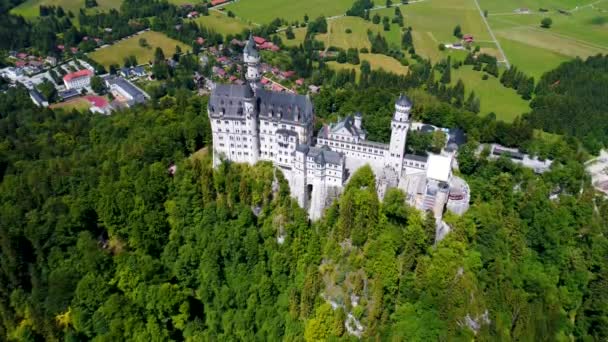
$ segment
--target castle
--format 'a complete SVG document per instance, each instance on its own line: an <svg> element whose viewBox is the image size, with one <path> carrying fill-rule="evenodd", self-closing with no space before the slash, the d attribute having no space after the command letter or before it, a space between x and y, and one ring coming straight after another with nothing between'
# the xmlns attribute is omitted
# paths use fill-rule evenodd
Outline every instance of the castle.
<svg viewBox="0 0 608 342"><path fill-rule="evenodd" d="M367 164L374 170L377 180L377 191L381 198L389 187L400 187L407 195L409 204L424 210L431 210L439 221L447 202L449 208L453 155L431 155L427 157L405 154L407 136L411 126L410 115L412 104L405 95L400 95L395 104L395 109L391 122L391 136L389 145L367 140L360 113L345 118L337 123L323 126L314 141L313 136L314 108L309 96L289 93L268 91L261 86L260 59L254 40L250 37L243 51L247 82L243 85L218 84L213 89L207 106L213 135L213 162L215 167L223 160L253 164L259 161L269 161L282 170L289 184L292 195L303 208L307 208L311 220L321 217L324 208L339 194L351 175L359 168ZM450 206L460 208L458 202ZM461 195L455 199L462 201Z"/></svg>

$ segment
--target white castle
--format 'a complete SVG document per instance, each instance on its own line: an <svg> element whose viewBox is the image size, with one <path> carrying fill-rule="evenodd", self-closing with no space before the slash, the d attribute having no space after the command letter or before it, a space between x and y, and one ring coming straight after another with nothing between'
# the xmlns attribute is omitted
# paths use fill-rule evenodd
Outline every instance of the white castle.
<svg viewBox="0 0 608 342"><path fill-rule="evenodd" d="M359 168L367 164L374 170L377 178L377 191L382 199L388 187L400 187L407 195L409 204L424 210L432 210L439 222L446 204L454 211L459 212L466 210L469 196L458 196L456 189L450 197L450 188L454 188L452 170L453 154L422 156L405 154L407 135L411 126L410 115L412 105L406 96L401 95L396 102L391 124L391 137L389 145L366 140L367 132L363 129L361 114L350 116L332 125L325 125L313 141L314 108L309 96L265 90L260 84L261 76L259 69L260 57L254 41L251 36L244 49L243 56L247 68L246 75L247 83L243 85L218 84L212 91L207 107L213 135L213 163L215 167L225 160L242 163L254 164L260 161L270 161L283 172L289 184L292 195L302 207L308 210L310 218L314 220L321 216L324 208L339 194L351 175Z"/></svg>

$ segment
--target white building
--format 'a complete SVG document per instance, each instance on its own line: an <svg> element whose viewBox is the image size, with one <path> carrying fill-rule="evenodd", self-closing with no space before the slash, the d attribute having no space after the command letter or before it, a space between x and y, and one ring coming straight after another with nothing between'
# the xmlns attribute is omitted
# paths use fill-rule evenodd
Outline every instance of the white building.
<svg viewBox="0 0 608 342"><path fill-rule="evenodd" d="M91 79L94 74L91 70L83 69L78 71L67 74L62 78L67 89L81 89L89 86Z"/></svg>
<svg viewBox="0 0 608 342"><path fill-rule="evenodd" d="M120 77L109 77L105 79L106 85L110 90L114 97L120 102L124 104L129 107L138 104L145 103L149 99L149 95L129 81L124 79Z"/></svg>
<svg viewBox="0 0 608 342"><path fill-rule="evenodd" d="M367 140L367 132L362 128L362 114L350 116L334 124L324 126L319 133L315 145L313 138L314 107L308 96L289 93L268 91L260 86L261 74L259 70L260 57L251 36L244 49L244 60L247 66L246 76L248 83L243 85L218 84L212 91L208 105L208 110L213 136L213 162L215 167L223 160L253 164L259 161L269 161L282 170L289 183L292 195L302 207L307 208L311 219L319 218L332 195L340 193L349 176L364 165L370 165L377 176L377 189L381 198L389 187L400 187L408 196L408 202L421 209L433 211L439 222L449 197L450 186L452 179L453 154L424 156L410 155L405 153L408 132L411 126L410 115L412 105L405 95L401 95L395 103L395 109L391 123L391 137L389 145Z"/></svg>

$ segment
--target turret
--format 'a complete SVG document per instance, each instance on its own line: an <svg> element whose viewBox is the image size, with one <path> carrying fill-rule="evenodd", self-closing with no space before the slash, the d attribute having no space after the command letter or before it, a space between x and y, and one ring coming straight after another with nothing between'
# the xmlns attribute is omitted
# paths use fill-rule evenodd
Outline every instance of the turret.
<svg viewBox="0 0 608 342"><path fill-rule="evenodd" d="M247 67L246 75L246 79L250 84L255 92L260 86L261 75L259 71L259 67L260 57L258 50L257 52L256 44L253 38L253 35L249 35L249 39L244 48L243 53L243 58L245 63Z"/></svg>
<svg viewBox="0 0 608 342"><path fill-rule="evenodd" d="M400 176L402 171L408 130L409 130L409 114L412 107L412 104L405 95L401 94L395 103L395 110L391 124L391 138L389 148L385 157L385 165L394 169Z"/></svg>
<svg viewBox="0 0 608 342"><path fill-rule="evenodd" d="M409 116L412 106L411 102L404 94L400 94L400 96L395 103L395 112L393 117L393 121L404 122L409 121Z"/></svg>
<svg viewBox="0 0 608 342"><path fill-rule="evenodd" d="M354 116L354 124L356 128L360 130L362 127L362 114L359 112L357 112Z"/></svg>

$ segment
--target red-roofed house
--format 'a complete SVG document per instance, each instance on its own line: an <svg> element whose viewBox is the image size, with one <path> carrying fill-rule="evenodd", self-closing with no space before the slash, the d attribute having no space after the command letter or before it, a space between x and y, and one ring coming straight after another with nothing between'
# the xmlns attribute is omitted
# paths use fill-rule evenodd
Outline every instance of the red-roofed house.
<svg viewBox="0 0 608 342"><path fill-rule="evenodd" d="M17 56L17 58L22 59L28 58L26 57L29 56L25 53L18 53Z"/></svg>
<svg viewBox="0 0 608 342"><path fill-rule="evenodd" d="M283 79L288 79L293 77L294 75L295 77L295 71L283 71L282 73L281 71L280 77L285 78Z"/></svg>
<svg viewBox="0 0 608 342"><path fill-rule="evenodd" d="M92 76L93 76L93 72L87 69L83 69L72 73L66 74L63 78L64 83L67 89L80 89L90 85L90 81Z"/></svg>
<svg viewBox="0 0 608 342"><path fill-rule="evenodd" d="M15 66L19 68L22 68L26 66L27 63L28 62L19 60L15 62Z"/></svg>
<svg viewBox="0 0 608 342"><path fill-rule="evenodd" d="M74 47L71 47L70 49L73 54L77 53L78 52L78 48Z"/></svg>
<svg viewBox="0 0 608 342"><path fill-rule="evenodd" d="M235 81L236 79L237 81L237 77L235 76L230 76L229 78L229 82L231 82L231 83Z"/></svg>
<svg viewBox="0 0 608 342"><path fill-rule="evenodd" d="M273 83L272 87L272 91L278 92L282 92L284 90L282 86L276 83Z"/></svg>
<svg viewBox="0 0 608 342"><path fill-rule="evenodd" d="M304 83L304 79L302 78L298 79L295 82L298 86L302 86Z"/></svg>
<svg viewBox="0 0 608 342"><path fill-rule="evenodd" d="M474 39L472 35L468 34L467 34L463 36L463 40L467 43L470 43L474 41Z"/></svg>
<svg viewBox="0 0 608 342"><path fill-rule="evenodd" d="M230 60L229 59L229 58L225 56L221 56L221 57L216 58L216 61L221 64L223 65L228 64Z"/></svg>
<svg viewBox="0 0 608 342"><path fill-rule="evenodd" d="M64 45L57 45L57 49L63 51L65 49Z"/></svg>
<svg viewBox="0 0 608 342"><path fill-rule="evenodd" d="M212 0L211 3L212 6L216 6L228 2L228 0Z"/></svg>
<svg viewBox="0 0 608 342"><path fill-rule="evenodd" d="M86 96L85 99L92 105L89 109L92 113L109 114L111 110L111 108L108 102L104 97L98 96Z"/></svg>
<svg viewBox="0 0 608 342"><path fill-rule="evenodd" d="M201 37L199 37L196 39L196 43L199 45L203 45L205 41L205 39Z"/></svg>
<svg viewBox="0 0 608 342"><path fill-rule="evenodd" d="M261 45L265 43L266 41L266 39L262 37L257 36L253 36L254 40L257 45Z"/></svg>
<svg viewBox="0 0 608 342"><path fill-rule="evenodd" d="M267 78L263 77L265 78L262 78L261 83L264 85L268 84L270 82Z"/></svg>

